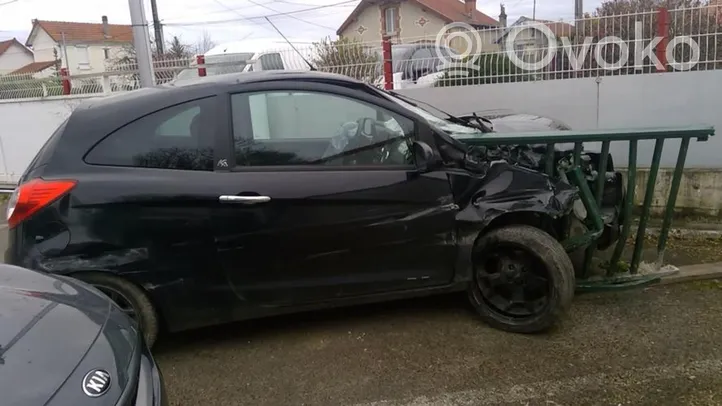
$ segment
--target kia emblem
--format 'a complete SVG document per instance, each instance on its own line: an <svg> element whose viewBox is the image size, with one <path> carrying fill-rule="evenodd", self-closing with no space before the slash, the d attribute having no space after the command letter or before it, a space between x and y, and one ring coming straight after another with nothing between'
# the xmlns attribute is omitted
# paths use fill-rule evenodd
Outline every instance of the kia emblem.
<svg viewBox="0 0 722 406"><path fill-rule="evenodd" d="M83 379L82 384L82 388L85 394L90 397L98 397L106 393L110 387L111 380L109 372L99 369L94 369L87 373Z"/></svg>

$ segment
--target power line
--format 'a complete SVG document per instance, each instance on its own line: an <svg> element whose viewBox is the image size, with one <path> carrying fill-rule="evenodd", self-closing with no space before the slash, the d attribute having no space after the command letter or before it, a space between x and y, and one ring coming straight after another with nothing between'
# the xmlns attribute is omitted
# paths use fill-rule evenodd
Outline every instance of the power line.
<svg viewBox="0 0 722 406"><path fill-rule="evenodd" d="M281 16L285 16L322 9L340 6L358 2L358 0L348 0L332 4L319 6L288 12L279 12L262 16L245 17L241 19L236 18L234 19L217 20L180 23L166 23L165 26L179 26L202 25L219 24L235 22L242 20L255 20Z"/></svg>
<svg viewBox="0 0 722 406"><path fill-rule="evenodd" d="M8 5L19 1L20 0L9 0L9 1L1 3L0 2L0 6Z"/></svg>
<svg viewBox="0 0 722 406"><path fill-rule="evenodd" d="M248 18L238 13L238 11L231 8L227 6L219 0L213 0L215 3L239 16L241 19L246 20L261 27L266 30L271 31L271 30L266 27L262 24Z"/></svg>
<svg viewBox="0 0 722 406"><path fill-rule="evenodd" d="M321 25L316 23L310 22L295 16L291 15L288 15L292 18L298 21L308 24L331 30L335 30L334 28ZM247 0L253 4L257 5L266 9L274 12L278 12L279 11L272 8L262 4L258 3L254 0ZM270 24L270 19L269 22Z"/></svg>
<svg viewBox="0 0 722 406"><path fill-rule="evenodd" d="M234 12L254 8L258 7L255 5L248 5L246 6L237 8L225 7L224 6L224 10L217 10L208 12L200 13L193 13L194 16L202 16L216 14L221 13L225 13L228 11ZM170 17L170 19L177 19L186 17L189 14L185 14L182 16ZM269 3L272 3L278 0L270 0ZM160 21L164 21L168 18L165 18Z"/></svg>

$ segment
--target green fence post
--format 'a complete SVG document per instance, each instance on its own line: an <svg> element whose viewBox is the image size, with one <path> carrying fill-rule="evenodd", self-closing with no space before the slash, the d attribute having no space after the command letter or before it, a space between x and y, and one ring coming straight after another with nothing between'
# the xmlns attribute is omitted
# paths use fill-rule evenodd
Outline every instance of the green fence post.
<svg viewBox="0 0 722 406"><path fill-rule="evenodd" d="M690 137L685 137L681 143L677 161L671 185L667 204L665 209L665 213L663 223L658 242L657 252L657 260L656 265L661 268L664 255L666 243L673 216L682 176L690 141Z"/></svg>
<svg viewBox="0 0 722 406"><path fill-rule="evenodd" d="M650 169L648 182L646 187L645 196L636 237L632 261L630 265L630 274L637 274L643 248L647 224L650 214L654 191L656 184L656 180L659 168L664 142L664 138L658 138L655 145L652 162Z"/></svg>
<svg viewBox="0 0 722 406"><path fill-rule="evenodd" d="M625 246L630 233L631 220L636 188L636 172L637 150L638 140L630 140L629 146L627 178L626 199L622 215L623 221L622 228L619 239L616 244L610 263L610 271L614 270L618 265Z"/></svg>

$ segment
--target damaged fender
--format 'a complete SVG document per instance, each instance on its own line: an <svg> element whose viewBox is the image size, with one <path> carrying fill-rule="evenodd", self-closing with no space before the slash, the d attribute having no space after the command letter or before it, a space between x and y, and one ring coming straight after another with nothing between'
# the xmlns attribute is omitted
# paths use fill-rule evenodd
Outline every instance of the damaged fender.
<svg viewBox="0 0 722 406"><path fill-rule="evenodd" d="M457 267L457 281L468 281L472 279L472 252L476 239L496 224L527 224L545 219L555 222L570 213L578 196L578 190L569 184L554 180L548 176L539 172L504 162L498 162L491 165L485 175L481 177L452 174L450 180L460 208L456 218L459 252Z"/></svg>

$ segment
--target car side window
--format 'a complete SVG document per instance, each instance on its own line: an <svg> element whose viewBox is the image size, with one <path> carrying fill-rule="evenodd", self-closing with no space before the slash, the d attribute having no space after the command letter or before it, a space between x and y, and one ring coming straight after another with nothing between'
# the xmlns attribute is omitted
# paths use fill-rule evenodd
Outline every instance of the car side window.
<svg viewBox="0 0 722 406"><path fill-rule="evenodd" d="M88 164L115 166L204 171L212 171L214 167L213 147L215 134L214 105L214 97L179 104L150 114L128 124L112 133L90 150L85 159Z"/></svg>
<svg viewBox="0 0 722 406"><path fill-rule="evenodd" d="M336 166L403 166L414 165L411 144L415 132L414 121L379 107L353 99L328 93L291 91L273 91L232 95L233 133L237 166L331 165Z"/></svg>

